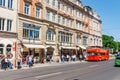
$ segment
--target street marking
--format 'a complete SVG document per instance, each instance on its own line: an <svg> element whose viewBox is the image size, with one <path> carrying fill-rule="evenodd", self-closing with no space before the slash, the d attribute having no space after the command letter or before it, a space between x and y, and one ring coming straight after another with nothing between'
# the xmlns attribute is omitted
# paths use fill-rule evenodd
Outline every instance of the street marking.
<svg viewBox="0 0 120 80"><path fill-rule="evenodd" d="M39 79L41 78L44 78L57 75L62 74L62 72L56 72L58 73L54 73L43 75L34 77Z"/></svg>
<svg viewBox="0 0 120 80"><path fill-rule="evenodd" d="M92 65L88 67L93 68L98 66L100 65Z"/></svg>

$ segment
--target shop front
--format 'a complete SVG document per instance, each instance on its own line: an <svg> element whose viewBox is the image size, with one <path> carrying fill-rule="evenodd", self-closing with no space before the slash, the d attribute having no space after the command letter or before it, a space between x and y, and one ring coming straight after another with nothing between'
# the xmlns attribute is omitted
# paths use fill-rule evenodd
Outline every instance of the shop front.
<svg viewBox="0 0 120 80"><path fill-rule="evenodd" d="M78 53L78 48L76 47L67 47L63 46L62 48L61 46L61 57L64 56L65 57L65 61L69 61L72 60L73 56L76 60L78 58L77 55L78 55L77 51ZM69 58L69 59L68 60L68 58Z"/></svg>
<svg viewBox="0 0 120 80"><path fill-rule="evenodd" d="M16 48L16 40L14 39L1 39L0 42L0 55L1 59L4 55L4 57L9 57L7 58L11 59L11 63L13 64L13 68L15 66L15 62Z"/></svg>
<svg viewBox="0 0 120 80"><path fill-rule="evenodd" d="M46 60L47 62L54 61L54 49L55 51L54 47L50 46L49 46L47 47L46 48Z"/></svg>
<svg viewBox="0 0 120 80"><path fill-rule="evenodd" d="M33 44L23 44L24 46L23 47L22 58L22 62L25 64L27 60L27 56L32 55L33 57L34 63L43 63L45 58L45 53L44 49L45 51L45 46L41 45Z"/></svg>
<svg viewBox="0 0 120 80"><path fill-rule="evenodd" d="M83 45L78 45L79 50L78 51L79 58L81 56L82 59L85 59L87 54L86 53L86 47L82 46Z"/></svg>

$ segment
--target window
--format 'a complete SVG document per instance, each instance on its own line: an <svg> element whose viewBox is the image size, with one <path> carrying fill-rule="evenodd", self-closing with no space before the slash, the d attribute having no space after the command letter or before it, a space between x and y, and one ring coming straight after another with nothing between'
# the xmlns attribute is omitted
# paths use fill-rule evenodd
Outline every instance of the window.
<svg viewBox="0 0 120 80"><path fill-rule="evenodd" d="M5 0L0 0L0 6L5 6Z"/></svg>
<svg viewBox="0 0 120 80"><path fill-rule="evenodd" d="M12 20L7 20L7 31L11 31L12 24Z"/></svg>
<svg viewBox="0 0 120 80"><path fill-rule="evenodd" d="M0 44L0 54L3 54L3 50L4 46L3 44Z"/></svg>
<svg viewBox="0 0 120 80"><path fill-rule="evenodd" d="M12 46L11 45L7 45L6 50L6 54L11 53Z"/></svg>
<svg viewBox="0 0 120 80"><path fill-rule="evenodd" d="M51 30L47 30L46 39L48 41L54 41L54 32Z"/></svg>
<svg viewBox="0 0 120 80"><path fill-rule="evenodd" d="M41 29L37 26L35 27L34 28L34 39L39 39L39 29Z"/></svg>
<svg viewBox="0 0 120 80"><path fill-rule="evenodd" d="M55 0L52 0L52 6L55 6Z"/></svg>
<svg viewBox="0 0 120 80"><path fill-rule="evenodd" d="M87 45L87 37L83 37L83 45Z"/></svg>
<svg viewBox="0 0 120 80"><path fill-rule="evenodd" d="M53 13L52 14L52 21L55 22L55 15L57 14Z"/></svg>
<svg viewBox="0 0 120 80"><path fill-rule="evenodd" d="M58 0L58 10L60 10L60 0Z"/></svg>
<svg viewBox="0 0 120 80"><path fill-rule="evenodd" d="M92 41L93 41L91 37L90 42L92 45Z"/></svg>
<svg viewBox="0 0 120 80"><path fill-rule="evenodd" d="M60 15L58 15L58 22L60 25L60 19L61 19Z"/></svg>
<svg viewBox="0 0 120 80"><path fill-rule="evenodd" d="M72 20L70 20L70 25L72 28L73 23L72 25Z"/></svg>
<svg viewBox="0 0 120 80"><path fill-rule="evenodd" d="M49 20L50 18L50 11L47 10L46 15L46 19Z"/></svg>
<svg viewBox="0 0 120 80"><path fill-rule="evenodd" d="M12 9L12 6L13 0L8 0L8 8L11 9Z"/></svg>
<svg viewBox="0 0 120 80"><path fill-rule="evenodd" d="M31 6L27 3L25 3L24 8L24 12L25 14L29 14L29 6Z"/></svg>
<svg viewBox="0 0 120 80"><path fill-rule="evenodd" d="M64 7L65 7L63 4L62 9L64 12Z"/></svg>
<svg viewBox="0 0 120 80"><path fill-rule="evenodd" d="M80 18L79 17L79 11L76 11L76 17Z"/></svg>
<svg viewBox="0 0 120 80"><path fill-rule="evenodd" d="M49 3L49 0L46 0L46 3Z"/></svg>
<svg viewBox="0 0 120 80"><path fill-rule="evenodd" d="M4 18L0 18L0 30L3 31L4 31L5 19Z"/></svg>
<svg viewBox="0 0 120 80"><path fill-rule="evenodd" d="M76 28L79 29L79 25L77 21L76 24Z"/></svg>
<svg viewBox="0 0 120 80"><path fill-rule="evenodd" d="M69 26L69 19L66 20L66 25Z"/></svg>
<svg viewBox="0 0 120 80"><path fill-rule="evenodd" d="M63 17L62 23L64 26L65 22L65 18Z"/></svg>
<svg viewBox="0 0 120 80"><path fill-rule="evenodd" d="M39 18L40 16L40 8L38 7L36 7L36 17Z"/></svg>
<svg viewBox="0 0 120 80"><path fill-rule="evenodd" d="M61 42L68 43L72 43L72 35L70 34L65 33L61 31L59 31L58 34L58 41Z"/></svg>
<svg viewBox="0 0 120 80"><path fill-rule="evenodd" d="M29 24L23 23L23 38L29 39L33 39L31 40L35 39L39 39L39 35L40 31L38 30L40 30L39 26Z"/></svg>
<svg viewBox="0 0 120 80"><path fill-rule="evenodd" d="M80 37L78 35L76 38L76 44L80 44Z"/></svg>

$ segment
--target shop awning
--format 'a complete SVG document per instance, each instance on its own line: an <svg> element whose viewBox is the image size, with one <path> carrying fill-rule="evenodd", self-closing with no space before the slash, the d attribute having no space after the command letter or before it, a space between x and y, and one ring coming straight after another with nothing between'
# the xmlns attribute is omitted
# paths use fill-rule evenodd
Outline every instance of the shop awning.
<svg viewBox="0 0 120 80"><path fill-rule="evenodd" d="M87 48L81 45L79 45L80 48L85 49Z"/></svg>
<svg viewBox="0 0 120 80"><path fill-rule="evenodd" d="M44 48L46 47L42 45L32 44L24 44L25 47L30 48Z"/></svg>
<svg viewBox="0 0 120 80"><path fill-rule="evenodd" d="M66 49L79 49L76 47L66 47L64 46L61 48Z"/></svg>

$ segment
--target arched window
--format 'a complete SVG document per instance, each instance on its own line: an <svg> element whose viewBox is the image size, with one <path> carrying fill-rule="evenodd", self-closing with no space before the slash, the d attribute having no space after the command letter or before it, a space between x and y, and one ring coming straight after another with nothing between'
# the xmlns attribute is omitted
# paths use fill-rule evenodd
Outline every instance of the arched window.
<svg viewBox="0 0 120 80"><path fill-rule="evenodd" d="M51 30L47 30L46 39L48 41L54 41L54 32Z"/></svg>
<svg viewBox="0 0 120 80"><path fill-rule="evenodd" d="M12 47L9 43L6 48L6 54L11 53L11 51Z"/></svg>
<svg viewBox="0 0 120 80"><path fill-rule="evenodd" d="M4 46L3 44L0 44L0 54L3 54L3 50Z"/></svg>

